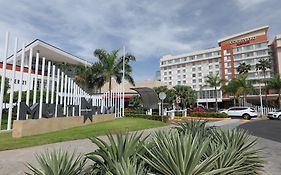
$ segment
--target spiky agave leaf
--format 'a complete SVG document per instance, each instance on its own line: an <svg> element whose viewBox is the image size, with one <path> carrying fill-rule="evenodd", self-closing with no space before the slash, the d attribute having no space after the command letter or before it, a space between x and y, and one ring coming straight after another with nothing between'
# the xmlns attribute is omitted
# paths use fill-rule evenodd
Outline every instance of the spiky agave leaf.
<svg viewBox="0 0 281 175"><path fill-rule="evenodd" d="M66 151L58 150L48 151L47 149L47 151L41 154L36 154L36 159L38 163L38 167L35 166L29 163L27 163L28 170L29 169L32 173L27 172L24 174L33 175L79 175L83 173L83 169L85 165L85 160L81 155L75 156L75 152L71 153L70 153Z"/></svg>
<svg viewBox="0 0 281 175"><path fill-rule="evenodd" d="M101 173L110 172L115 172L115 170L116 162L120 162L121 160L125 160L129 159L130 160L134 159L138 160L139 159L138 154L143 155L146 151L144 147L147 137L142 138L142 133L137 133L137 132L130 134L128 132L124 135L121 133L117 133L115 138L112 134L107 134L107 137L109 141L109 143L107 143L97 137L90 138L92 142L98 146L98 149L93 152L89 153L86 155L88 159L92 160L94 162L93 171L96 171Z"/></svg>
<svg viewBox="0 0 281 175"><path fill-rule="evenodd" d="M257 140L252 138L245 130L237 129L232 130L228 129L227 130L218 128L217 130L213 130L212 137L212 143L209 148L209 153L206 155L216 152L224 152L223 156L220 156L214 168L219 168L228 167L229 165L233 165L237 167L232 174L248 174L252 175L258 174L262 171L264 160L261 154L261 150L255 149L256 143L257 145Z"/></svg>
<svg viewBox="0 0 281 175"><path fill-rule="evenodd" d="M156 135L153 139L154 147L151 149L146 148L149 155L141 156L148 164L162 174L169 175L182 175L191 174L195 175L208 174L208 175L225 173L233 172L232 171L235 167L231 166L224 168L218 169L214 169L214 165L217 160L224 152L218 153L220 154L215 153L208 156L209 157L204 157L208 148L209 144L211 143L210 139L206 138L205 140L201 139L201 136L197 134L193 135L189 133L181 134L175 130L171 130L170 132L165 131L156 133Z"/></svg>

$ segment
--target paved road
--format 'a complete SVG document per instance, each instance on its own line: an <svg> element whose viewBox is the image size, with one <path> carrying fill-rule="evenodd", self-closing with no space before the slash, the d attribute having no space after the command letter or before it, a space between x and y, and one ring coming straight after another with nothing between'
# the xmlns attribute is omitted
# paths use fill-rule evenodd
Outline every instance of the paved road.
<svg viewBox="0 0 281 175"><path fill-rule="evenodd" d="M253 122L245 123L239 126L239 128L242 128L248 130L250 134L255 136L263 138L272 140L277 142L281 142L281 120L260 120Z"/></svg>

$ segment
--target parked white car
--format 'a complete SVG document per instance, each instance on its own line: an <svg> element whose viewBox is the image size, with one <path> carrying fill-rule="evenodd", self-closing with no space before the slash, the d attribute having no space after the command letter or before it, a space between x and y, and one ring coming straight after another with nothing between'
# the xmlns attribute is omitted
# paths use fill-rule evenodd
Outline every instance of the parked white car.
<svg viewBox="0 0 281 175"><path fill-rule="evenodd" d="M228 115L228 116L237 117L244 117L242 118L247 119L249 120L253 117L257 117L257 112L253 109L255 108L247 107L232 107L226 110L221 111L219 112L224 113Z"/></svg>
<svg viewBox="0 0 281 175"><path fill-rule="evenodd" d="M267 117L270 119L277 119L281 120L281 110L278 110L274 112L268 112Z"/></svg>

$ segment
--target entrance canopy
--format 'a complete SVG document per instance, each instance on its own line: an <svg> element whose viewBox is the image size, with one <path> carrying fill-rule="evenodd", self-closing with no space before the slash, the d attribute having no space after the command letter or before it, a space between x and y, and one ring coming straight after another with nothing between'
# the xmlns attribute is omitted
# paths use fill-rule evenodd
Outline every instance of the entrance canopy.
<svg viewBox="0 0 281 175"><path fill-rule="evenodd" d="M137 92L140 96L142 100L144 107L144 108L151 109L157 109L158 107L158 103L159 101L157 93L152 89L147 87L142 87L138 88L130 88L133 90Z"/></svg>

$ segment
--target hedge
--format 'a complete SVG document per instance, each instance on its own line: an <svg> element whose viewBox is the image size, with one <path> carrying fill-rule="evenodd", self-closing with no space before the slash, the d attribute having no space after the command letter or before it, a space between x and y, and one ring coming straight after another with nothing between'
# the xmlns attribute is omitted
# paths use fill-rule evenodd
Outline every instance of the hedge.
<svg viewBox="0 0 281 175"><path fill-rule="evenodd" d="M140 118L152 120L162 121L162 118L164 123L165 121L165 124L168 120L168 116L162 116L164 117L157 115L151 115L141 114L129 113L125 113L125 117L138 118Z"/></svg>
<svg viewBox="0 0 281 175"><path fill-rule="evenodd" d="M214 112L193 112L189 115L192 117L199 117L214 118L227 118L228 116L228 115L224 113Z"/></svg>

